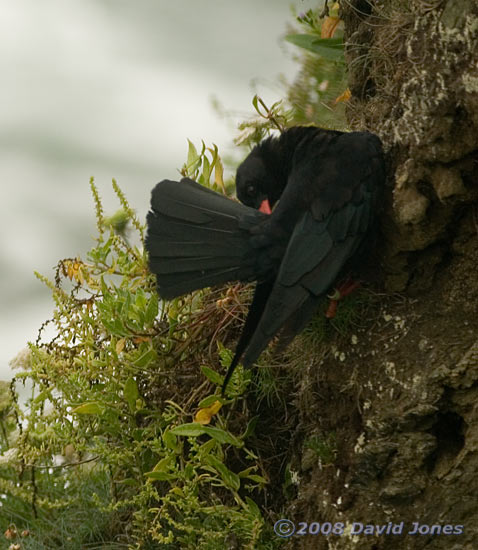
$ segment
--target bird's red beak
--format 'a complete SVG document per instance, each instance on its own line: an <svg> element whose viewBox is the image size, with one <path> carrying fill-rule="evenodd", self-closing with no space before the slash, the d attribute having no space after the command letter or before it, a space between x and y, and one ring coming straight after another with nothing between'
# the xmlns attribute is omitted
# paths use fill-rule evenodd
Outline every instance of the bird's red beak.
<svg viewBox="0 0 478 550"><path fill-rule="evenodd" d="M269 216L272 212L268 199L264 199L261 204L259 208L259 211L264 212L262 213L269 214Z"/></svg>

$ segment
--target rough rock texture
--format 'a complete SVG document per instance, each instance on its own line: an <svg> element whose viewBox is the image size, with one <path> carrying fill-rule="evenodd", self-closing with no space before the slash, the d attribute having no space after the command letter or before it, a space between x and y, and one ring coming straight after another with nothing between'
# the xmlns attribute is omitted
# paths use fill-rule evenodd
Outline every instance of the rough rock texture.
<svg viewBox="0 0 478 550"><path fill-rule="evenodd" d="M340 3L346 27L347 51L352 97L348 116L353 129L366 128L380 135L388 152L390 171L390 200L384 209L382 260L384 290L353 334L339 338L334 349L317 358L300 375L295 405L299 415L292 466L297 475L297 498L289 505L288 516L300 529L299 522L343 522L343 535L303 534L290 537L287 549L361 550L404 549L470 550L478 548L478 63L478 4L472 0L382 0L352 0ZM306 443L315 434L336 434L335 461L325 466ZM385 526L390 532L369 534L359 531L358 523ZM421 527L417 535L409 534L417 521Z"/></svg>
<svg viewBox="0 0 478 550"><path fill-rule="evenodd" d="M424 250L438 242L444 258L457 223L467 205L477 201L478 193L478 4L473 0L413 0L397 2L391 0L371 2L363 0L343 3L342 15L346 23L347 57L352 95L348 114L352 128L368 128L380 136L389 154L393 204L385 213L395 221L386 228L387 245L385 257L386 285L389 290L404 291L415 273L404 259L410 251Z"/></svg>
<svg viewBox="0 0 478 550"><path fill-rule="evenodd" d="M366 313L367 319L350 334L337 340L334 348L302 372L296 399L296 407L300 415L295 444L298 451L293 467L298 473L297 497L290 505L287 516L299 526L299 522L343 522L343 536L304 535L291 537L287 549L356 549L362 550L409 549L476 549L478 544L478 279L469 268L478 265L478 230L471 214L462 223L460 234L453 243L455 254L445 269L437 274L433 289L416 298L394 295L377 296L377 304ZM336 457L332 464L321 465L319 454L306 451L306 441L318 431L323 435L333 433L337 442ZM374 525L403 524L403 534L378 536L349 533L353 522ZM431 526L463 526L463 534L407 535L415 523Z"/></svg>

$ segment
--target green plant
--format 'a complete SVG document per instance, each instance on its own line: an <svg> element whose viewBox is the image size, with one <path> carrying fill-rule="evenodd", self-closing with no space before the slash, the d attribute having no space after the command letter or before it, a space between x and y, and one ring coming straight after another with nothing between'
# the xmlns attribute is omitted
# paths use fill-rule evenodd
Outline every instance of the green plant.
<svg viewBox="0 0 478 550"><path fill-rule="evenodd" d="M267 136L271 135L272 131L277 130L281 131L291 125L291 112L285 108L283 101L276 102L269 107L266 104L263 99L256 94L251 101L255 111L255 114L245 121L238 125L239 134L234 141L236 145L244 145L251 148Z"/></svg>
<svg viewBox="0 0 478 550"><path fill-rule="evenodd" d="M214 550L234 543L242 548L271 550L284 542L272 533L274 513L279 513L281 502L268 494L268 480L294 478L284 466L289 456L290 422L282 386L290 387L290 374L281 379L270 367L253 372L237 368L224 399L219 395L223 377L232 356L229 346L235 338L251 294L248 285L205 290L167 302L159 302L142 247L144 229L115 180L112 184L122 209L106 218L98 191L92 179L90 185L96 207L98 238L86 258L65 258L58 263L54 281L37 273L37 277L51 289L55 308L51 319L42 326L38 338L17 363L22 369L7 392L4 387L0 399L0 487L1 499L0 530L21 549L86 548L202 549ZM287 100L269 106L257 94L253 99L255 116L242 124L236 143L250 147L265 137L290 125L311 123L334 127L344 125L341 110L332 103L345 87L345 73L335 44L320 38L318 13L310 12L300 22L308 32L288 41L310 46L301 58L302 68L296 81L288 87ZM231 196L233 180L224 181L222 163L216 146L197 148L189 141L188 157L180 173ZM20 404L13 383L29 383L32 395L26 404ZM325 317L319 315L304 336L312 334L320 340L325 329ZM333 452L331 441L311 446L326 459L327 446ZM349 310L343 303L334 324ZM205 411L199 424L196 410Z"/></svg>
<svg viewBox="0 0 478 550"><path fill-rule="evenodd" d="M344 54L343 34L338 16L338 8L335 4L330 10L322 9L309 10L296 16L296 21L299 25L299 29L291 28L285 37L285 40L299 47L301 54L295 57L301 67L293 83L283 80L290 112L290 118L293 124L313 124L321 127L338 129L342 130L346 129L344 105L340 99L347 87L347 81ZM323 32L324 24L333 21L333 29Z"/></svg>
<svg viewBox="0 0 478 550"><path fill-rule="evenodd" d="M141 243L145 230L114 180L113 186L122 208L121 228L105 217L95 181L89 181L96 206L99 237L85 259L71 258L59 261L54 281L36 274L51 290L55 305L52 319L42 326L37 342L29 345L30 355L15 379L32 383L32 396L25 407L19 404L15 394L5 405L10 425L14 417L18 433L4 429L0 470L0 489L7 497L3 503L0 529L14 534L28 529L28 537L15 536L22 548L90 548L118 544L130 548L213 549L223 547L229 536L235 537L244 548L271 548L277 543L253 497L262 491L267 481L258 468L258 456L246 446L254 426L245 418L229 427L227 418L218 412L209 426L193 422L194 410L221 399L223 403L240 402L251 374L238 371L225 400L218 396L222 375L213 365L227 362L228 350L222 346L216 351L210 349L209 340L227 335L232 312L243 308L236 293L205 290L168 302L158 301L153 277L149 274L143 250L125 240L125 227L131 225ZM222 166L216 147L198 150L190 143L187 163L181 173L226 192L222 177ZM54 337L48 340L42 337L47 326L54 328Z"/></svg>
<svg viewBox="0 0 478 550"><path fill-rule="evenodd" d="M335 431L329 433L310 437L305 441L304 446L305 449L311 449L316 455L322 466L333 464L336 458L337 452L337 444Z"/></svg>
<svg viewBox="0 0 478 550"><path fill-rule="evenodd" d="M299 47L310 51L324 59L344 64L344 45L342 32L336 33L340 35L333 39L332 37L340 21L338 17L338 6L333 8L334 13L331 17L328 7L319 14L319 9L310 9L305 13L301 14L295 18L307 32L297 33L292 33L285 36L285 40ZM328 32L324 32L324 24L329 22L334 19L333 31ZM323 37L325 33L328 37Z"/></svg>

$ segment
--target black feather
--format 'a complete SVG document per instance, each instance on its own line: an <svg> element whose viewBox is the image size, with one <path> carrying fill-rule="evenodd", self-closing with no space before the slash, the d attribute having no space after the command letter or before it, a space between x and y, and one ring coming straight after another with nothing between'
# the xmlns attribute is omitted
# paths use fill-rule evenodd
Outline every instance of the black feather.
<svg viewBox="0 0 478 550"><path fill-rule="evenodd" d="M145 244L149 254L150 270L157 275L159 295L168 299L203 287L235 280L244 281L259 280L233 360L224 380L223 393L236 366L241 360L246 367L253 364L272 338L283 329L284 341L288 342L303 329L314 312L321 295L327 291L344 268L357 253L364 254L385 181L384 161L380 140L371 133L346 133L309 127L295 127L285 131L277 138L268 138L255 147L238 169L236 179L237 196L246 206L242 205L186 179L178 183L166 180L158 184L152 192L151 210L147 218L148 232ZM256 210L266 197L271 204L278 203L270 217Z"/></svg>
<svg viewBox="0 0 478 550"><path fill-rule="evenodd" d="M268 216L217 193L213 192L191 180L185 178L178 182L165 180L157 184L152 192L151 209L147 216L148 230L145 245L149 255L149 264L151 271L157 275L158 292L162 298L169 299L201 288L237 280L245 281L254 280L264 275L260 266L264 263L258 256L260 251L251 244L250 228L258 225Z"/></svg>

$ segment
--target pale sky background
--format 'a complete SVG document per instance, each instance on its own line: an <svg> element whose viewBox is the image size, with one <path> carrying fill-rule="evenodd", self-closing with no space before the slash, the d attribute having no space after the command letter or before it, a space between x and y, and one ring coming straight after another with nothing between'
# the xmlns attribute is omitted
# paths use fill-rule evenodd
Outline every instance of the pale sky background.
<svg viewBox="0 0 478 550"><path fill-rule="evenodd" d="M216 96L227 109L247 114L252 112L251 100L256 89L269 105L285 95L277 80L281 73L291 82L299 67L290 59L295 47L287 46L279 39L292 19L290 11L291 0L32 0L17 0L0 4L0 210L2 229L0 236L1 280L0 289L0 380L12 377L8 363L35 336L41 323L52 315L51 292L32 276L34 269L52 278L59 258L85 256L96 233L93 204L87 183L93 174L103 196L108 215L119 207L110 186L114 176L142 220L147 212L151 188L162 178L177 179L177 170L186 160L187 140L217 144L223 153L232 153L234 132L211 108L211 97ZM305 11L318 3L311 0L295 0L298 11Z"/></svg>

